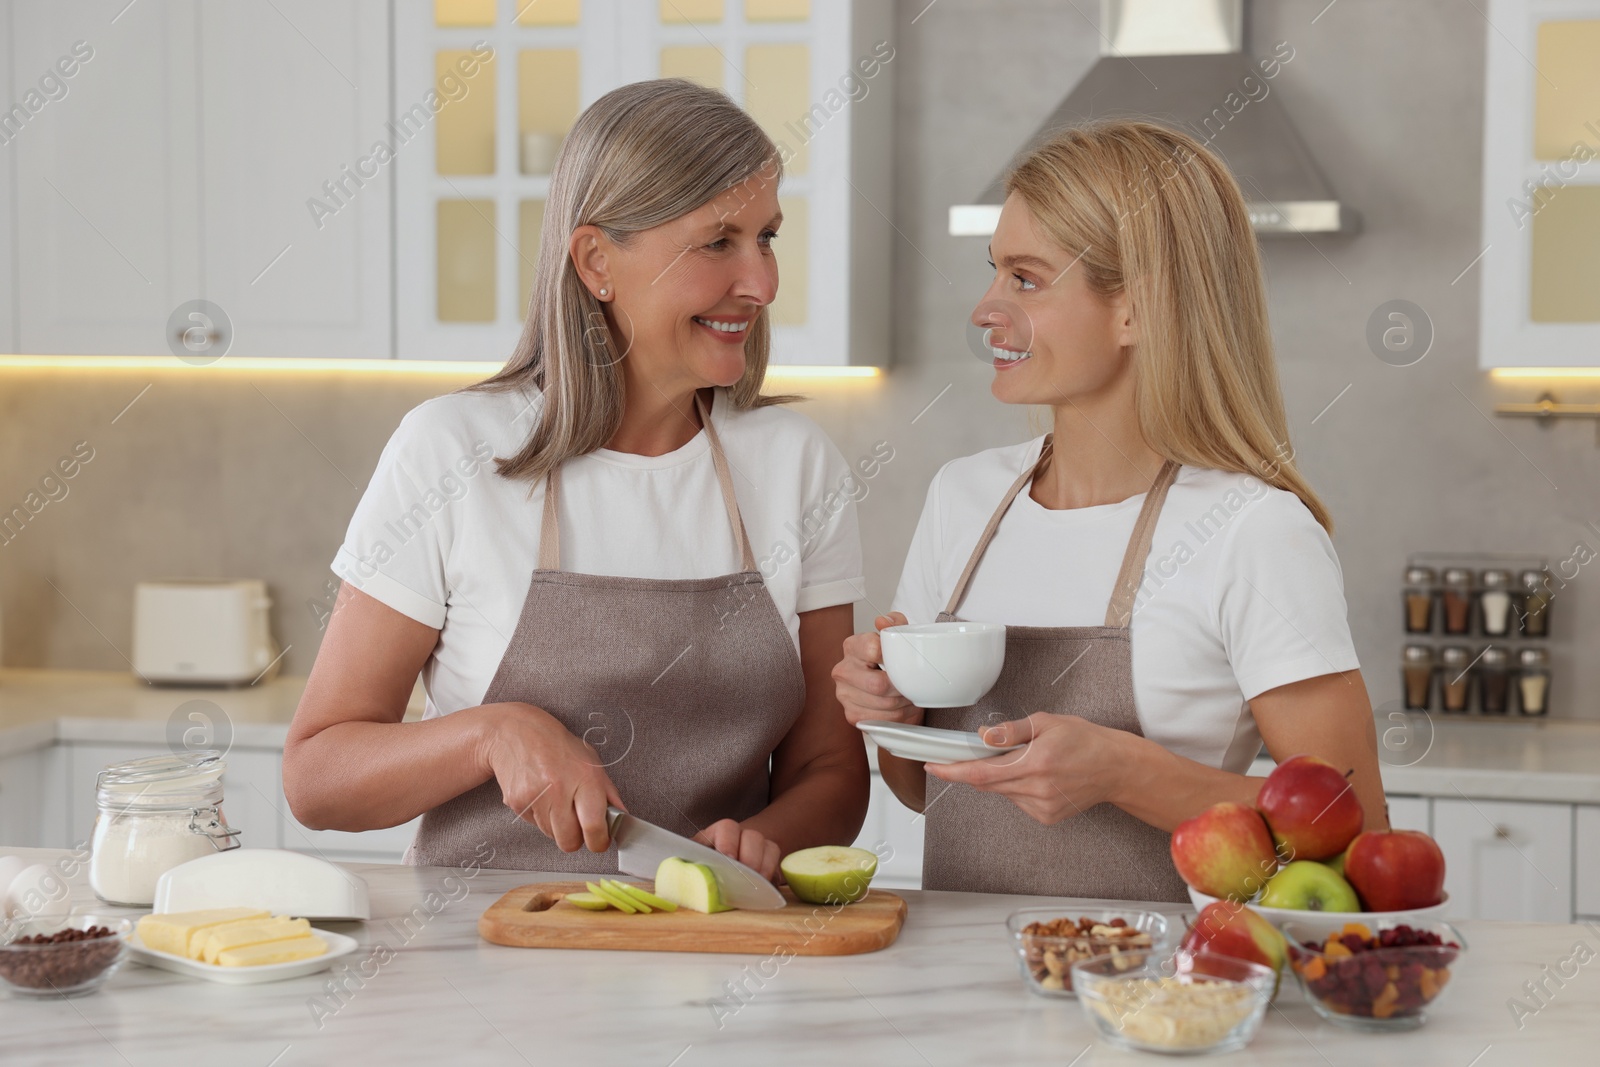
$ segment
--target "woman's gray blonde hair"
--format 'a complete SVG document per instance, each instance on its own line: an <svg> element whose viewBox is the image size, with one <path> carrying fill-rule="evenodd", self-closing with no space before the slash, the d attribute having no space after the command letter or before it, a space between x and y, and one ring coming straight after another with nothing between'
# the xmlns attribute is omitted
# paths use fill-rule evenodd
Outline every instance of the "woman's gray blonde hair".
<svg viewBox="0 0 1600 1067"><path fill-rule="evenodd" d="M497 458L498 471L506 477L537 479L567 460L602 448L619 431L624 409L623 354L600 303L582 282L569 253L571 235L579 226L594 225L622 246L635 234L680 217L737 187L779 182L783 167L777 148L754 120L725 94L678 78L629 83L604 95L580 115L560 151L552 173L530 302L522 334L510 359L498 373L468 389L509 391L531 386L544 394L543 411L531 436L514 456ZM733 407L741 410L795 399L760 394L771 348L768 310L762 307L747 329L745 376L728 391Z"/></svg>

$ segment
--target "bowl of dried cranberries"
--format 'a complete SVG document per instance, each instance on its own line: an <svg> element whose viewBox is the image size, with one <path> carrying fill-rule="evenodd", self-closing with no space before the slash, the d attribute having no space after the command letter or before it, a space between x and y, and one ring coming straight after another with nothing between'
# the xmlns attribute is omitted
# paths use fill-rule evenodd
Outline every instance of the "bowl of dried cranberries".
<svg viewBox="0 0 1600 1067"><path fill-rule="evenodd" d="M1356 1030L1383 1031L1412 1029L1423 1025L1428 1011L1449 984L1452 970L1467 947L1458 929L1445 922L1406 923L1394 920L1372 924L1348 923L1336 931L1290 922L1281 928L1288 941L1290 966L1313 1009L1326 1020Z"/></svg>

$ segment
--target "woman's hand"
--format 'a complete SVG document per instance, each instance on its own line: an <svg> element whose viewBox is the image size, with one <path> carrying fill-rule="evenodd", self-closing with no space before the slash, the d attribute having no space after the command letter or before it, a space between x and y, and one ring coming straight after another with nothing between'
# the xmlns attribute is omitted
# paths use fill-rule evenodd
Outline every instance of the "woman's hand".
<svg viewBox="0 0 1600 1067"><path fill-rule="evenodd" d="M782 855L780 846L758 831L731 819L722 819L710 825L695 836L695 840L707 845L753 869L769 881L775 881Z"/></svg>
<svg viewBox="0 0 1600 1067"><path fill-rule="evenodd" d="M844 656L833 668L832 676L836 684L837 697L851 725L864 721L886 721L920 725L923 720L923 709L916 707L895 689L882 667L881 638L875 632L855 634L846 639L843 646ZM897 612L875 618L875 629L881 630L891 626L908 624L904 614Z"/></svg>
<svg viewBox="0 0 1600 1067"><path fill-rule="evenodd" d="M608 804L622 809L622 801L593 747L576 736L546 711L530 704L510 702L484 706L492 722L480 750L480 764L500 785L506 806L520 818L534 825L566 853L586 846L593 852L604 852L610 845L606 809Z"/></svg>
<svg viewBox="0 0 1600 1067"><path fill-rule="evenodd" d="M1039 712L1028 717L987 727L981 732L985 743L998 746L1025 743L1026 747L988 758L942 765L927 764L927 773L946 781L964 783L978 789L1009 797L1027 816L1050 826L1103 802L1116 801L1136 753L1130 749L1143 740L1134 734L1090 723L1080 717Z"/></svg>

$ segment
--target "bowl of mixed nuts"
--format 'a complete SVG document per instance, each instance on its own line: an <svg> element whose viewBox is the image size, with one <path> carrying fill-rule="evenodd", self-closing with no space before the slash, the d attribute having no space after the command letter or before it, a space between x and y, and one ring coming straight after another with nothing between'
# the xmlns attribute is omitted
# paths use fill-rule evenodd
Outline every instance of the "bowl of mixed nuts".
<svg viewBox="0 0 1600 1067"><path fill-rule="evenodd" d="M1168 944L1169 922L1161 913L1124 909L1088 909L1064 916L1060 908L1035 908L1016 911L1008 917L1007 924L1018 954L1020 970L1030 990L1045 996L1073 996L1071 968L1074 963L1103 955L1114 957L1133 952L1144 953Z"/></svg>
<svg viewBox="0 0 1600 1067"><path fill-rule="evenodd" d="M11 994L26 997L76 996L94 992L122 963L133 926L128 920L84 915L61 921L12 922L0 929L0 978Z"/></svg>

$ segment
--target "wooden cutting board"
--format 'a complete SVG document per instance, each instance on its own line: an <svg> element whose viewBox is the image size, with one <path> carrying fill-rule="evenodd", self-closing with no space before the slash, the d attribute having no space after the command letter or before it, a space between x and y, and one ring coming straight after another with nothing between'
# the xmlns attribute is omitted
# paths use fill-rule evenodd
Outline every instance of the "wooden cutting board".
<svg viewBox="0 0 1600 1067"><path fill-rule="evenodd" d="M859 954L885 948L896 940L907 913L906 901L891 893L873 888L863 900L843 907L799 903L787 887L781 889L788 903L785 908L765 911L737 910L709 915L681 908L674 912L629 915L612 908L602 912L586 911L561 899L567 894L586 891L583 881L532 883L509 891L485 911L478 922L479 935L493 943L517 947L768 954L786 950L794 954L821 956Z"/></svg>

